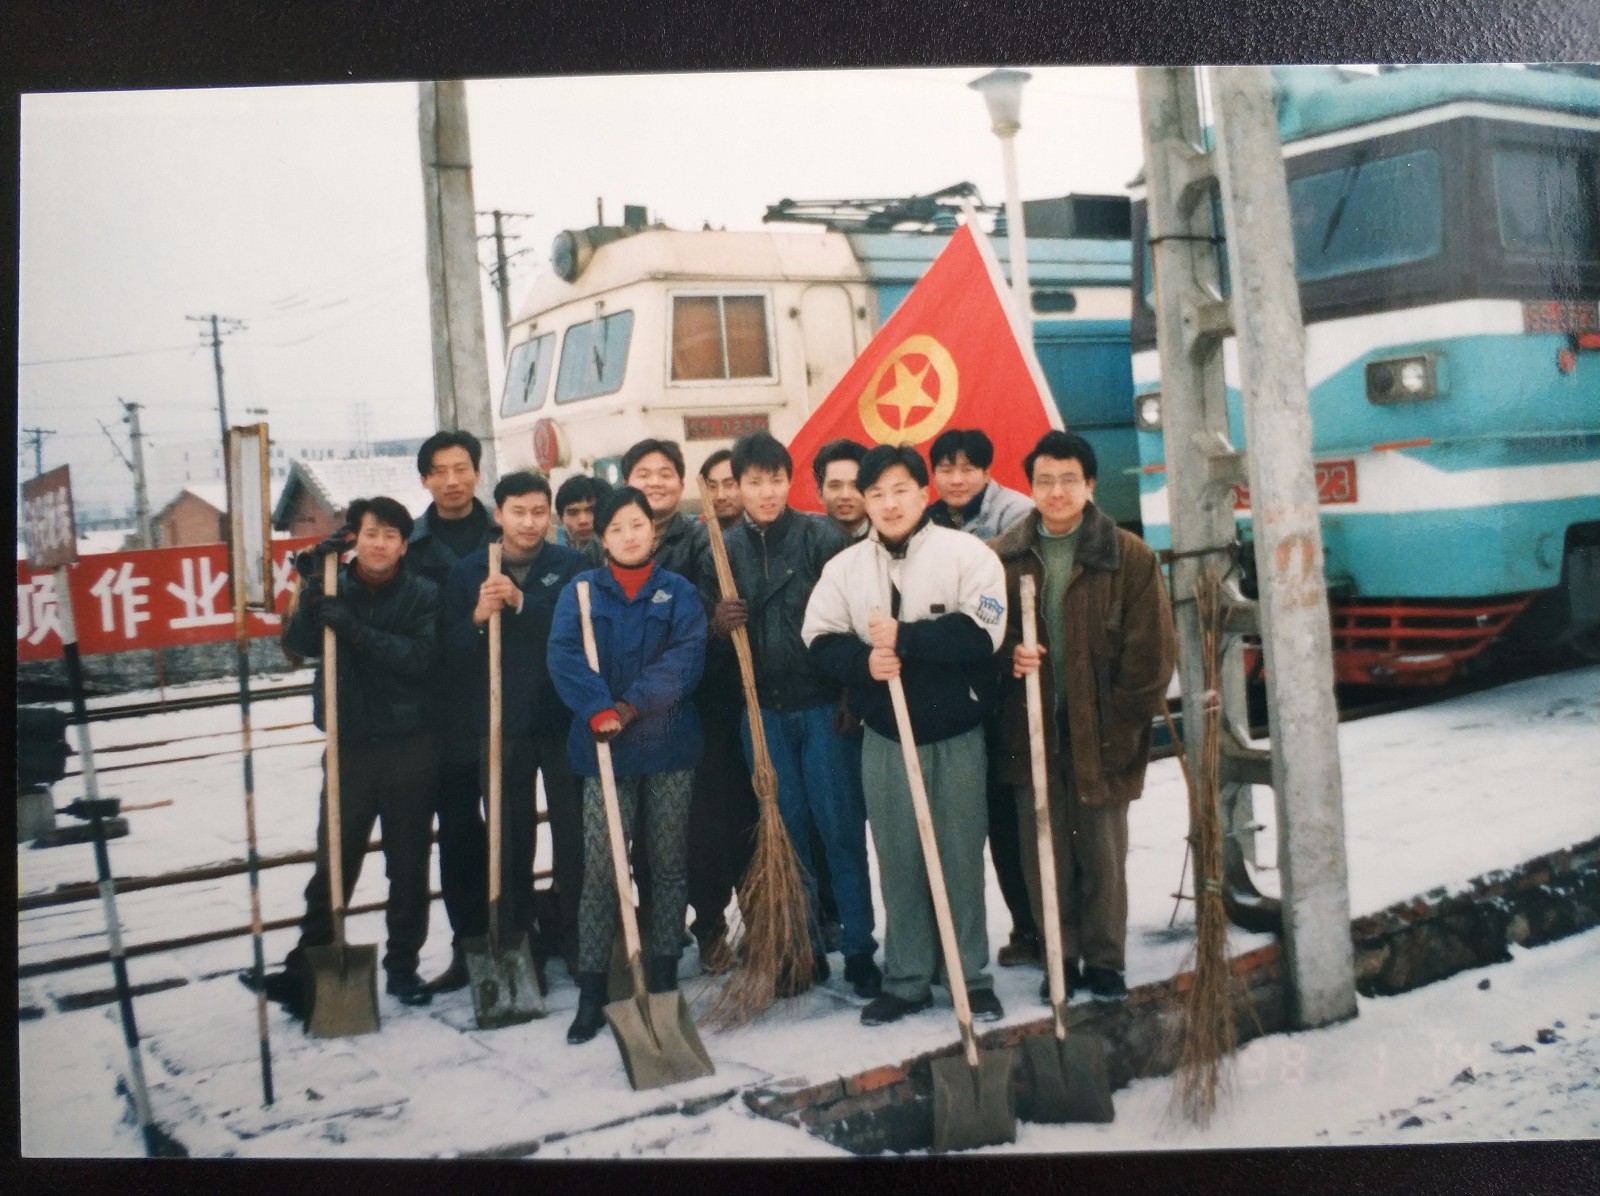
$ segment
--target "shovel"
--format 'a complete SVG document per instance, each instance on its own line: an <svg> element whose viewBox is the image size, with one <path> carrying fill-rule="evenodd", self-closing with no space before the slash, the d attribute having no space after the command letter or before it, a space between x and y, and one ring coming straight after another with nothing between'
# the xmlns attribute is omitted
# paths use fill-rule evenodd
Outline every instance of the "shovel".
<svg viewBox="0 0 1600 1196"><path fill-rule="evenodd" d="M941 1153L1016 1141L1016 1122L1012 1082L1013 1052L1008 1049L979 1053L954 925L920 763L902 683L898 675L888 681L940 937L946 973L960 1029L964 1058L935 1059L931 1064L934 1087L934 1117L933 1150Z"/></svg>
<svg viewBox="0 0 1600 1196"><path fill-rule="evenodd" d="M476 1022L481 1030L520 1024L546 1015L548 1010L540 994L526 933L503 943L498 932L503 862L502 821L503 777L501 614L498 610L488 620L489 701L488 800L489 804L488 855L490 862L488 884L488 935L465 938L462 945L469 976ZM497 541L488 545L488 574L492 579L500 574L502 544Z"/></svg>
<svg viewBox="0 0 1600 1196"><path fill-rule="evenodd" d="M1049 805L1040 678L1036 671L1025 678L1041 899L1050 998L1053 1015L1053 1035L1032 1035L1023 1041L1024 1056L1033 1080L1033 1120L1042 1123L1090 1122L1105 1123L1115 1119L1107 1071L1105 1040L1097 1035L1067 1034L1065 984L1056 868ZM1035 578L1025 575L1020 582L1023 645L1031 650L1037 646Z"/></svg>
<svg viewBox="0 0 1600 1196"><path fill-rule="evenodd" d="M605 1006L604 1012L618 1044L632 1088L644 1090L714 1074L715 1069L701 1041L680 989L655 995L647 992L623 831L609 744L596 742L597 759L629 971L632 983L632 994ZM579 581L577 587L585 649L590 668L599 673L599 659L593 631L588 582Z"/></svg>
<svg viewBox="0 0 1600 1196"><path fill-rule="evenodd" d="M310 971L310 1013L306 1031L313 1037L343 1037L375 1032L379 1027L376 978L377 950L376 946L349 946L345 940L345 900L343 879L338 726L336 635L331 629L325 629L323 646L326 800L326 836L331 912L335 941L329 945L306 948L305 959ZM331 598L337 595L339 559L335 552L324 557L324 595Z"/></svg>

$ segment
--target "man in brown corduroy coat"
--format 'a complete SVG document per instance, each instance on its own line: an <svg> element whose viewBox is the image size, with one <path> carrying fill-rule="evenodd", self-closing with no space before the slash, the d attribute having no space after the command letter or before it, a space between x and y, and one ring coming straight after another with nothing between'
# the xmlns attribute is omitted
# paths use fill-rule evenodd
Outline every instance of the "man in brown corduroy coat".
<svg viewBox="0 0 1600 1196"><path fill-rule="evenodd" d="M1172 676L1177 644L1171 607L1155 554L1141 539L1120 528L1092 503L1097 463L1092 446L1076 435L1055 431L1045 434L1024 462L1036 510L990 544L1005 566L1008 623L999 658L1004 669L998 779L1015 786L1023 859L1035 919L1042 925L1030 752L1023 676L1040 673L1063 946L1069 988L1083 986L1099 999L1121 999L1127 992L1123 977L1127 913L1128 803L1140 796L1150 749L1151 725ZM1038 589L1039 649L1023 648L1019 588L1024 575L1033 575Z"/></svg>

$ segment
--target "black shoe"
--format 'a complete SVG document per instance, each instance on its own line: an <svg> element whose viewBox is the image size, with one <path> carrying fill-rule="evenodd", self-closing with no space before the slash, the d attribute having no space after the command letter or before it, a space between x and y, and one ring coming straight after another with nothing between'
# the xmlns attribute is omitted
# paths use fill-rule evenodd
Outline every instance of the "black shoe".
<svg viewBox="0 0 1600 1196"><path fill-rule="evenodd" d="M567 1033L567 1042L575 1046L592 1040L605 1025L604 1008L607 992L607 974L603 973L578 973L579 1001L576 1015Z"/></svg>
<svg viewBox="0 0 1600 1196"><path fill-rule="evenodd" d="M428 982L427 988L434 994L458 991L467 987L470 978L464 952L459 946L453 949L452 962L446 970Z"/></svg>
<svg viewBox="0 0 1600 1196"><path fill-rule="evenodd" d="M1008 943L1002 946L997 953L997 963L1003 967L1012 967L1038 963L1042 957L1040 940L1037 932L1029 930L1014 930Z"/></svg>
<svg viewBox="0 0 1600 1196"><path fill-rule="evenodd" d="M845 957L844 978L851 984L856 995L865 999L877 998L882 990L882 974L871 953L864 953Z"/></svg>
<svg viewBox="0 0 1600 1196"><path fill-rule="evenodd" d="M993 1022L1001 1020L1004 1015L1003 1006L992 988L983 988L968 991L968 1001L973 1020L983 1022Z"/></svg>
<svg viewBox="0 0 1600 1196"><path fill-rule="evenodd" d="M292 1016L302 1020L306 1018L309 1006L306 977L303 972L286 968L277 972L264 974L261 989L267 998L277 1004ZM239 981L252 992L257 991L254 969L247 969L238 974Z"/></svg>
<svg viewBox="0 0 1600 1196"><path fill-rule="evenodd" d="M1077 960L1065 962L1064 969L1065 999L1070 1000L1075 993L1083 988L1083 977ZM1049 978L1048 971L1040 986L1040 999L1045 1005L1050 1005Z"/></svg>
<svg viewBox="0 0 1600 1196"><path fill-rule="evenodd" d="M402 1004L408 1006L425 1006L431 1003L433 993L414 969L406 971L389 971L387 977L386 992L397 999Z"/></svg>
<svg viewBox="0 0 1600 1196"><path fill-rule="evenodd" d="M1095 999L1106 1001L1121 1001L1129 997L1122 973L1112 969L1092 966L1086 966L1083 970L1084 984Z"/></svg>
<svg viewBox="0 0 1600 1196"><path fill-rule="evenodd" d="M653 994L666 993L678 990L678 958L674 956L650 956L646 963L647 991Z"/></svg>
<svg viewBox="0 0 1600 1196"><path fill-rule="evenodd" d="M928 1009L932 1004L931 992L918 1000L909 1000L888 992L882 992L862 1010L860 1021L865 1025L874 1026L895 1022L908 1015Z"/></svg>

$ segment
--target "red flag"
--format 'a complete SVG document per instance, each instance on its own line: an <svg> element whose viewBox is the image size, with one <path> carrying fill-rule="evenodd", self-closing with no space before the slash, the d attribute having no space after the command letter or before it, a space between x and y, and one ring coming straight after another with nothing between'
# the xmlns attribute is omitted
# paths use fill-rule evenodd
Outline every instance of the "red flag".
<svg viewBox="0 0 1600 1196"><path fill-rule="evenodd" d="M911 443L926 455L928 445L945 429L982 428L996 445L991 476L1003 485L1028 492L1021 461L1045 432L1062 424L1034 352L1030 329L1025 332L986 237L969 222L960 229L827 397L811 414L788 446L796 467L788 502L797 509L822 510L810 464L819 448L835 438L849 438L870 447L880 443Z"/></svg>

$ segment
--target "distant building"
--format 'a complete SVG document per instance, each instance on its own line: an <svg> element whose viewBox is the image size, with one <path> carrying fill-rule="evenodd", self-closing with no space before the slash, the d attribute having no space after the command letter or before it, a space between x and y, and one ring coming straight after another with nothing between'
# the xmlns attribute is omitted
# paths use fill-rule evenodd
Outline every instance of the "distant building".
<svg viewBox="0 0 1600 1196"><path fill-rule="evenodd" d="M227 511L226 491L221 483L210 484L195 483L186 486L152 518L152 523L157 547L175 547L222 542L225 538Z"/></svg>
<svg viewBox="0 0 1600 1196"><path fill-rule="evenodd" d="M421 484L413 455L325 460L293 460L273 511L273 530L296 537L329 535L343 523L345 511L354 499L386 495L402 503L415 516L426 510L432 499Z"/></svg>

